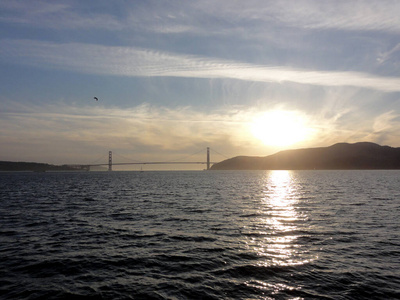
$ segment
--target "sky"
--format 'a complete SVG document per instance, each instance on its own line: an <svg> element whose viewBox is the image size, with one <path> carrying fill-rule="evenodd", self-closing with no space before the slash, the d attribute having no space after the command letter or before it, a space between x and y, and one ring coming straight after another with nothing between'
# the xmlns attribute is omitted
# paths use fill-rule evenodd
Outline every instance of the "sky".
<svg viewBox="0 0 400 300"><path fill-rule="evenodd" d="M54 164L87 164L108 162L108 151L113 151L113 162L186 161L205 161L207 147L211 147L211 161L218 161L240 155L265 156L287 149L329 146L339 142L367 141L400 148L400 1L373 0L359 1L202 0L198 1L102 1L63 0L59 1L21 1L1 0L0 5L0 160L44 162ZM204 168L204 166L188 166L184 168Z"/></svg>

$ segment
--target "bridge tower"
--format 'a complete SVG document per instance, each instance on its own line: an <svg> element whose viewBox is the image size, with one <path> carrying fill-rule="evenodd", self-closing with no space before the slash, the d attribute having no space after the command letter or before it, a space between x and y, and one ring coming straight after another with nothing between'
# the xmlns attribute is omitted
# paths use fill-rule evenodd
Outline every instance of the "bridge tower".
<svg viewBox="0 0 400 300"><path fill-rule="evenodd" d="M109 155L108 166L108 171L112 171L112 151L109 151Z"/></svg>
<svg viewBox="0 0 400 300"><path fill-rule="evenodd" d="M210 149L211 148L207 147L207 170L211 169L210 168Z"/></svg>

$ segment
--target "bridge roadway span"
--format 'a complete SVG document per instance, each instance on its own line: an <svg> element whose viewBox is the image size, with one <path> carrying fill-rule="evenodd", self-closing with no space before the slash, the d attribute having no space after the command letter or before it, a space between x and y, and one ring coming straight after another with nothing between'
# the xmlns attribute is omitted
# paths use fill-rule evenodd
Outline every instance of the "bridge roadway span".
<svg viewBox="0 0 400 300"><path fill-rule="evenodd" d="M112 170L112 166L119 165L143 165L168 164L207 164L207 162L135 162L133 163L112 163L111 167L111 169L109 164L107 163L85 165L81 164L69 164L68 166L75 168L79 170L85 170L89 171L91 167L102 166L108 166L110 171ZM214 162L209 162L209 165L214 164Z"/></svg>
<svg viewBox="0 0 400 300"><path fill-rule="evenodd" d="M114 163L113 161L112 165L140 165L159 164L207 164L207 162L138 162L120 163ZM102 164L98 164L80 165L83 167L103 166L107 166L110 164L106 163L100 163ZM209 162L209 164L213 164L216 162Z"/></svg>
<svg viewBox="0 0 400 300"><path fill-rule="evenodd" d="M112 166L119 165L142 165L169 164L206 164L207 166L207 170L211 169L210 168L210 165L215 163L210 161L210 149L211 148L207 147L207 160L206 162L202 161L202 162L175 161L167 161L161 162L163 161L153 162L133 162L117 163L113 163L112 160L112 151L109 151L108 163L93 164L79 165L73 165L81 169L90 169L90 167L99 166L107 166L108 164L109 170L110 171L112 171Z"/></svg>

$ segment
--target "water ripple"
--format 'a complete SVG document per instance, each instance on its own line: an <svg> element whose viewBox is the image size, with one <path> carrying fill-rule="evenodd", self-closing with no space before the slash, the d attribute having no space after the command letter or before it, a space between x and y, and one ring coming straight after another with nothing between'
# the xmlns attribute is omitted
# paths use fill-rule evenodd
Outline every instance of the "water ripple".
<svg viewBox="0 0 400 300"><path fill-rule="evenodd" d="M43 173L0 173L0 298L9 299L227 299L400 299L399 205L398 201L399 172L283 171L261 172L165 172Z"/></svg>

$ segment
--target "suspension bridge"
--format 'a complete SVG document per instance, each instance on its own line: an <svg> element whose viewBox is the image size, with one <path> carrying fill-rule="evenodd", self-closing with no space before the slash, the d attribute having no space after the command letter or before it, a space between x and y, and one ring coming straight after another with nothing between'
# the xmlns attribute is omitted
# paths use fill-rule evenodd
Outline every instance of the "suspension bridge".
<svg viewBox="0 0 400 300"><path fill-rule="evenodd" d="M138 162L140 161L130 162L113 162L113 152L109 150L108 157L108 162L106 163L79 164L69 165L69 166L80 170L84 170L89 171L91 167L97 167L108 166L108 171L113 171L113 166L132 165L174 165L179 164L183 165L198 164L196 165L202 164L206 165L206 170L210 169L211 165L215 163L210 160L210 149L208 146L206 149L206 161L158 161L148 162L144 161ZM219 154L226 157L226 156L217 152Z"/></svg>

